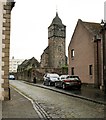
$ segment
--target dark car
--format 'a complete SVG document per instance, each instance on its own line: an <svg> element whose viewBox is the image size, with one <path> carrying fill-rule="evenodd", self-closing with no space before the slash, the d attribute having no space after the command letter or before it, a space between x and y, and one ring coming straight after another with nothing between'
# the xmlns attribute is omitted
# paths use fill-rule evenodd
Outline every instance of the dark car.
<svg viewBox="0 0 106 120"><path fill-rule="evenodd" d="M70 88L81 89L81 83L82 85L80 78L78 76L72 75L61 75L58 81L55 82L55 87L59 87L65 89Z"/></svg>
<svg viewBox="0 0 106 120"><path fill-rule="evenodd" d="M54 86L55 85L55 81L58 81L59 79L59 75L55 73L46 73L43 78L44 78L44 80L43 84L45 85Z"/></svg>
<svg viewBox="0 0 106 120"><path fill-rule="evenodd" d="M9 75L9 80L15 80L15 76L13 75Z"/></svg>

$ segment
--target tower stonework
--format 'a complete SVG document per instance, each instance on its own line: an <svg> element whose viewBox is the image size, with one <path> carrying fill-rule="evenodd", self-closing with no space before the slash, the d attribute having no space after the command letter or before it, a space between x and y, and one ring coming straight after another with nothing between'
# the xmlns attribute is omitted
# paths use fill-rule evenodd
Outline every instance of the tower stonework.
<svg viewBox="0 0 106 120"><path fill-rule="evenodd" d="M7 0L1 0L0 3L0 21L1 19L0 24L0 100L9 100L10 98L10 94L9 83L8 79L9 71L9 57L10 41L10 27L11 23L10 25L11 21L11 11L14 5L14 1L12 0L11 1Z"/></svg>
<svg viewBox="0 0 106 120"><path fill-rule="evenodd" d="M58 15L58 13L56 13L56 16L53 20L51 24L48 28L48 40L49 52L48 56L49 54L48 60L49 58L48 62L49 60L49 67L58 68L59 68L65 65L66 64L66 60L65 47L66 30L66 26L62 24L62 22Z"/></svg>

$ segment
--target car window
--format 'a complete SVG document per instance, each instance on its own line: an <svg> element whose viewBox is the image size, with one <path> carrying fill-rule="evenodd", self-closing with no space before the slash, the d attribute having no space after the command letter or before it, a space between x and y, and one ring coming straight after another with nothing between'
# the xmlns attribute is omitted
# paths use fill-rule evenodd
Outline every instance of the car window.
<svg viewBox="0 0 106 120"><path fill-rule="evenodd" d="M70 76L69 76L65 78L70 78Z"/></svg>
<svg viewBox="0 0 106 120"><path fill-rule="evenodd" d="M50 77L54 78L58 78L60 76L53 74L51 74Z"/></svg>
<svg viewBox="0 0 106 120"><path fill-rule="evenodd" d="M77 78L69 78L72 80L80 80Z"/></svg>
<svg viewBox="0 0 106 120"><path fill-rule="evenodd" d="M65 77L61 77L61 79L65 79Z"/></svg>
<svg viewBox="0 0 106 120"><path fill-rule="evenodd" d="M14 75L9 75L9 78L14 78Z"/></svg>
<svg viewBox="0 0 106 120"><path fill-rule="evenodd" d="M79 77L77 76L68 76L67 79L68 79L75 80L73 79L79 80Z"/></svg>
<svg viewBox="0 0 106 120"><path fill-rule="evenodd" d="M52 78L58 78L58 76L49 76Z"/></svg>

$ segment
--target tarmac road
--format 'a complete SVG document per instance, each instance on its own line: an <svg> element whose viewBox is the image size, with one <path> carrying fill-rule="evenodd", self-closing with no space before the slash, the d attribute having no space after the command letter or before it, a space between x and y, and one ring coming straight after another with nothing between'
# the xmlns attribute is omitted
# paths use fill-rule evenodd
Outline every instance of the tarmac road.
<svg viewBox="0 0 106 120"><path fill-rule="evenodd" d="M50 117L55 118L104 118L104 105L95 103L81 99L80 99L56 92L46 89L45 89L38 87L30 85L27 84L20 81L14 80L16 81L10 81L10 84L14 86L24 93L25 94L31 98L41 106L47 113Z"/></svg>

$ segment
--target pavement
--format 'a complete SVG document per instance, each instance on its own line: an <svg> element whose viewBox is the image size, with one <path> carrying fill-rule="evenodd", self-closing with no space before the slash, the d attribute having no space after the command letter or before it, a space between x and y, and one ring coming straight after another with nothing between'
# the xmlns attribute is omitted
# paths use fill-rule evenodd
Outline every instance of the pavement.
<svg viewBox="0 0 106 120"><path fill-rule="evenodd" d="M32 120L32 119L34 120L34 118L39 118L39 116L35 110L34 110L33 106L29 100L20 94L12 88L10 89L11 91L11 100L7 101L2 101L2 116L3 120L7 118L10 118L10 120L16 120L16 118L24 118L21 120Z"/></svg>
<svg viewBox="0 0 106 120"><path fill-rule="evenodd" d="M31 101L26 98L22 95L18 93L15 89L11 88L10 87L11 95L11 100L8 101L4 101L0 102L0 118L3 118L3 120L7 118L10 118L10 120L16 120L16 118L25 118L23 119L22 120L26 119L24 120L31 120L37 118L39 119L40 118L36 110L34 109L32 104ZM98 89L88 87L84 86L83 86L81 90L81 94L80 92L71 93L68 91L67 90L67 94L69 94L75 97L79 97L83 99L87 99L91 101L93 100L93 101L101 104L105 104L106 106L106 95L104 95L104 92ZM45 86L41 84L37 84L29 83L40 87L45 87L47 89L51 89L55 91L55 88L53 87L51 87ZM59 89L56 89L58 91L62 91L60 92L66 94L65 92L61 92L63 91Z"/></svg>

